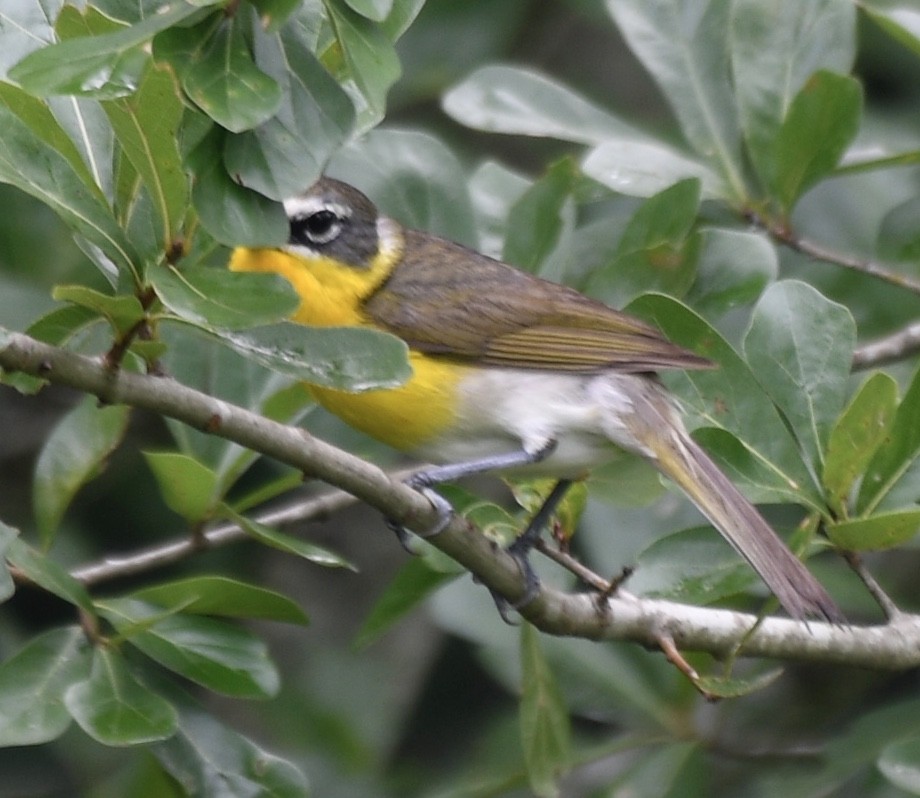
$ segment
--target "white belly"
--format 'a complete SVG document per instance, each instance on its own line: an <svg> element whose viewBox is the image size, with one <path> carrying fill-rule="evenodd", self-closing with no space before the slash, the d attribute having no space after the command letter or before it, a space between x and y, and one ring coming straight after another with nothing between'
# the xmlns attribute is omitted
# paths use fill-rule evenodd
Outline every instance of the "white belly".
<svg viewBox="0 0 920 798"><path fill-rule="evenodd" d="M418 456L435 463L459 463L520 450L536 453L553 440L557 445L549 457L525 469L528 473L575 477L594 467L613 460L622 449L647 456L651 453L636 442L627 425L634 414L637 398L652 385L647 378L610 372L594 375L573 375L510 369L486 369L463 382L457 410L457 422L450 431L416 452Z"/></svg>

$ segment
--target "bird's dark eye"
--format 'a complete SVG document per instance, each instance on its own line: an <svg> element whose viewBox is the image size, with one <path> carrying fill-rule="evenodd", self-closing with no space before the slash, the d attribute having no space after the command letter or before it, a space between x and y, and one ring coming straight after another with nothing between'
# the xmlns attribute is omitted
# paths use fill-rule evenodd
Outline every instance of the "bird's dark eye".
<svg viewBox="0 0 920 798"><path fill-rule="evenodd" d="M290 226L290 235L292 242L299 243L309 246L325 244L335 239L341 233L343 218L331 210L325 209L316 211L307 215L291 219Z"/></svg>

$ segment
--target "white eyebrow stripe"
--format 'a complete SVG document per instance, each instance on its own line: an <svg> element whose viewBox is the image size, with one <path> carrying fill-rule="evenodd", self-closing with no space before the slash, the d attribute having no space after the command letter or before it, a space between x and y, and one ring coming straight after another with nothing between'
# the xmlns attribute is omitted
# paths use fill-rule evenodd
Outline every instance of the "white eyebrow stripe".
<svg viewBox="0 0 920 798"><path fill-rule="evenodd" d="M284 199L283 204L287 217L292 219L306 217L323 210L330 211L340 218L351 218L352 210L349 206L329 201L317 196L300 196Z"/></svg>

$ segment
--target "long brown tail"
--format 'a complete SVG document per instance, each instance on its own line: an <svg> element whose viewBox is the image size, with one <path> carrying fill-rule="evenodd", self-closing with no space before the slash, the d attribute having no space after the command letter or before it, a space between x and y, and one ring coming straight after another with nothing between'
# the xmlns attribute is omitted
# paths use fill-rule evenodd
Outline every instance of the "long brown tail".
<svg viewBox="0 0 920 798"><path fill-rule="evenodd" d="M788 613L795 618L822 617L832 622L843 622L842 613L825 589L792 553L754 507L686 432L671 403L656 386L652 391L645 390L636 410L632 432L656 466L682 489L708 519L747 561L768 586Z"/></svg>

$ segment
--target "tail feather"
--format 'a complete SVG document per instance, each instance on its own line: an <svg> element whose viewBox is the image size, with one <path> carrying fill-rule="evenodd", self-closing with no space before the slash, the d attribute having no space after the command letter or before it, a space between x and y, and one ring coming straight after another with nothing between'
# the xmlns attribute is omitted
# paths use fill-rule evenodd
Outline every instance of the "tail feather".
<svg viewBox="0 0 920 798"><path fill-rule="evenodd" d="M615 386L618 393L627 395L632 412L624 426L629 431L632 448L648 457L662 472L679 486L760 576L793 618L822 617L833 622L842 622L843 616L826 590L789 549L753 506L685 430L675 407L663 389L650 379L627 381L621 378Z"/></svg>
<svg viewBox="0 0 920 798"><path fill-rule="evenodd" d="M794 618L821 617L833 622L843 621L840 610L825 589L777 535L760 514L701 448L685 433L674 430L672 434L658 439L666 445L655 447L656 461L659 468L685 492L703 513L761 577L783 606Z"/></svg>

